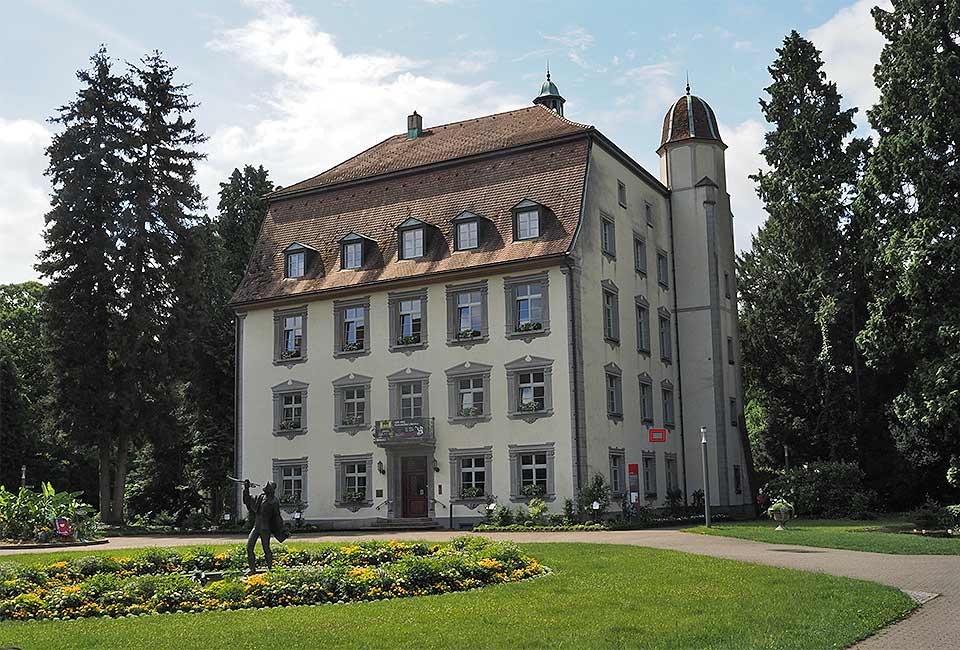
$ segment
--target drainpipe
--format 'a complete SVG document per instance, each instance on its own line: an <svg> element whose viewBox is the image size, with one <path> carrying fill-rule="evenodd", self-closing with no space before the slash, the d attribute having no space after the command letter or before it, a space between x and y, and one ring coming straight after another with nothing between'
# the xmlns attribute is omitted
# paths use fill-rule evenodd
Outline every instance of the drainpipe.
<svg viewBox="0 0 960 650"><path fill-rule="evenodd" d="M575 288L573 278L575 263L569 255L565 260L568 271L568 314L570 314L569 323L570 330L569 335L573 343L570 347L570 351L573 370L570 379L572 383L574 420L574 449L576 472L575 480L578 493L582 487L582 477L581 438L580 421L581 409L579 397L580 351L577 342L577 316L574 311L575 301Z"/></svg>
<svg viewBox="0 0 960 650"><path fill-rule="evenodd" d="M681 445L682 486L685 506L689 505L687 485L684 422L681 352L679 329L678 296L678 287L676 279L676 251L674 243L674 233L672 209L672 200L668 200L667 206L670 229L671 264L673 279L673 297L674 307L673 312L674 316L673 320L675 331L677 370L676 376L679 405L679 421ZM669 173L670 167L668 158L666 166L669 184Z"/></svg>

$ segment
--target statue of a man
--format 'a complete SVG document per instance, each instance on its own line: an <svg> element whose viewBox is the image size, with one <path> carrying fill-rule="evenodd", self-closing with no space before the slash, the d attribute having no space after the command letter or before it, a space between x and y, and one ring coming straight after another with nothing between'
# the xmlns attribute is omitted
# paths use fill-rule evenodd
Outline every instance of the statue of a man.
<svg viewBox="0 0 960 650"><path fill-rule="evenodd" d="M270 540L271 534L277 538L278 542L282 543L289 535L284 527L280 511L280 503L276 496L276 484L270 481L264 485L262 494L251 498L250 491L251 484L249 480L244 480L243 502L254 519L254 525L248 537L247 544L247 556L250 575L255 573L256 567L255 550L257 539L260 539L264 553L268 572L272 567L272 552L270 546Z"/></svg>

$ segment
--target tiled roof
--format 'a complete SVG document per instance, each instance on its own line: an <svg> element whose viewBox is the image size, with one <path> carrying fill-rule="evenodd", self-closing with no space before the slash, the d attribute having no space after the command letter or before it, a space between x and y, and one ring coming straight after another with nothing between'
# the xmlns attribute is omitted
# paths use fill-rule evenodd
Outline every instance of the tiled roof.
<svg viewBox="0 0 960 650"><path fill-rule="evenodd" d="M588 156L588 137L551 143L439 168L433 167L400 177L379 178L315 193L273 198L245 277L232 300L236 304L342 289L354 285L427 276L438 273L565 253L568 249L579 220ZM440 145L436 150L421 149L416 160L436 160L441 156L456 156L488 150L563 135L581 128L558 118L546 109L536 107L448 127L451 133L465 136L434 135ZM547 208L540 239L514 242L511 208L524 199L534 200ZM397 260L397 226L412 216L428 224L428 242L424 257L418 260ZM467 210L488 219L478 251L453 252L453 218ZM339 240L351 231L374 240L361 270L341 270ZM303 279L284 278L283 251L293 240L319 250ZM481 135L477 123L491 124L494 118L508 127L500 130L499 139ZM365 153L360 156L366 163L353 169L371 169L375 161ZM382 163L379 169L396 168L400 160ZM522 134L518 124L530 125L530 133Z"/></svg>
<svg viewBox="0 0 960 650"><path fill-rule="evenodd" d="M687 94L679 98L666 113L663 123L661 142L661 147L669 142L693 138L718 140L722 142L719 132L715 115L711 107L701 98Z"/></svg>
<svg viewBox="0 0 960 650"><path fill-rule="evenodd" d="M417 138L408 139L406 134L394 135L355 156L316 176L279 190L273 197L388 173L411 169L420 166L544 141L587 131L592 127L569 121L543 106L535 105L517 110L426 128Z"/></svg>

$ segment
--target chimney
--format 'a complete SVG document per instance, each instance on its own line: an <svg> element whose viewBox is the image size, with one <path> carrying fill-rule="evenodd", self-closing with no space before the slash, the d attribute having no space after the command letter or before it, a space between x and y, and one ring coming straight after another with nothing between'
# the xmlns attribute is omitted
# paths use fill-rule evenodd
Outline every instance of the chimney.
<svg viewBox="0 0 960 650"><path fill-rule="evenodd" d="M422 134L422 118L415 110L407 119L407 137L412 140L418 137Z"/></svg>

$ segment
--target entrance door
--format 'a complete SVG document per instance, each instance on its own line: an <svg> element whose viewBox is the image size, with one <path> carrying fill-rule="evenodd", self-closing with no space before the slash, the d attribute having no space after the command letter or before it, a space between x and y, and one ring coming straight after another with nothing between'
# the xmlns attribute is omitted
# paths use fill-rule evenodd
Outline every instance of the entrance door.
<svg viewBox="0 0 960 650"><path fill-rule="evenodd" d="M402 462L402 469L401 473L402 479L403 517L427 517L427 465L425 457L403 457Z"/></svg>

